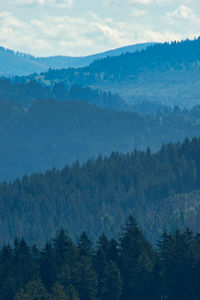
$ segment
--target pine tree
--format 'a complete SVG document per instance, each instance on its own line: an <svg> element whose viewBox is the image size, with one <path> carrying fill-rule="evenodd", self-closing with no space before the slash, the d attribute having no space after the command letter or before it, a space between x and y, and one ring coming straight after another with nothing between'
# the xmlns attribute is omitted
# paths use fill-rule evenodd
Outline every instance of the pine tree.
<svg viewBox="0 0 200 300"><path fill-rule="evenodd" d="M47 243L44 249L41 251L40 256L40 276L44 284L48 291L49 291L54 284L56 280L56 263L55 252L51 244L52 243Z"/></svg>
<svg viewBox="0 0 200 300"><path fill-rule="evenodd" d="M24 289L21 289L16 295L14 299L17 300L49 300L49 296L43 284L39 278L38 278L29 282Z"/></svg>
<svg viewBox="0 0 200 300"><path fill-rule="evenodd" d="M79 259L76 266L76 273L74 273L74 283L77 289L81 299L88 300L96 300L97 298L97 286L98 284L97 277L96 273L94 269L90 258L86 256L83 256L79 258Z"/></svg>
<svg viewBox="0 0 200 300"><path fill-rule="evenodd" d="M80 300L80 299L77 289L72 285L71 285L67 287L66 292L67 298L68 296L67 300Z"/></svg>
<svg viewBox="0 0 200 300"><path fill-rule="evenodd" d="M0 299L10 300L15 295L16 289L16 279L13 268L14 259L13 250L10 245L4 245L1 250L0 253Z"/></svg>
<svg viewBox="0 0 200 300"><path fill-rule="evenodd" d="M69 298L66 293L62 285L60 285L57 281L52 288L52 290L50 296L50 300L69 300Z"/></svg>
<svg viewBox="0 0 200 300"><path fill-rule="evenodd" d="M149 243L145 239L142 233L131 215L126 222L122 232L120 236L120 270L122 275L123 281L123 299L126 300L133 299L145 288L139 285L137 278L139 275L138 265L139 261L143 255L147 256L149 260L153 259L153 251Z"/></svg>
<svg viewBox="0 0 200 300"><path fill-rule="evenodd" d="M106 264L106 265L103 272L103 277L100 279L101 283L101 289L99 293L100 295L100 299L105 300L117 300L121 299L122 287L122 280L119 269L118 268L115 262L111 261Z"/></svg>

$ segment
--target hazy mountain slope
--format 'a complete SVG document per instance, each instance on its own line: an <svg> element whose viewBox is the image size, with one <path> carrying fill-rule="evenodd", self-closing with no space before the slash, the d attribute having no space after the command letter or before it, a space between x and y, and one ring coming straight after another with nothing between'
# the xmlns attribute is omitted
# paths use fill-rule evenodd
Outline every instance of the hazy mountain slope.
<svg viewBox="0 0 200 300"><path fill-rule="evenodd" d="M50 99L54 99L58 101L62 100L66 101L77 100L88 103L97 105L97 106L102 108L113 109L121 111L132 111L137 112L142 114L162 112L169 112L173 110L171 108L155 102L144 101L135 105L127 104L118 94L114 94L96 89L92 89L88 87L72 86L68 88L62 83L55 83L53 87L43 86L35 80L31 80L26 82L12 82L12 80L7 78L0 78L0 99L5 100L12 100L22 104L26 108L34 101L38 99L43 100Z"/></svg>
<svg viewBox="0 0 200 300"><path fill-rule="evenodd" d="M157 44L139 52L123 54L119 56L105 58L97 60L85 68L73 69L52 70L35 77L42 82L52 85L54 81L64 81L66 85L71 85L75 84L86 85L116 92L116 91L129 102L134 103L141 98L141 101L147 100L160 102L167 105L177 105L189 107L200 103L200 38L191 41L187 40L186 41L161 44Z"/></svg>
<svg viewBox="0 0 200 300"><path fill-rule="evenodd" d="M186 137L199 136L200 130L200 117L198 109L191 112L176 112L165 115L154 115L139 116L138 114L129 112L120 112L109 110L103 110L92 105L82 102L69 102L44 100L42 101L35 101L28 110L24 108L16 103L5 101L0 101L0 158L1 162L0 175L0 180L9 179L13 179L26 173L42 171L52 167L63 167L66 163L71 164L77 160L84 162L89 158L96 157L101 154L108 155L113 151L130 152L136 149L146 149L149 145L155 152L164 143L182 140Z"/></svg>
<svg viewBox="0 0 200 300"><path fill-rule="evenodd" d="M62 100L65 101L69 101L76 100L97 105L98 107L119 110L134 110L134 108L138 109L145 110L145 104L140 107L129 107L123 99L116 94L107 93L96 89L92 89L88 87L74 86L68 88L62 83L55 84L53 88L45 86L41 86L36 80L25 82L18 83L14 82L7 78L0 78L0 99L6 101L11 99L26 108L30 106L32 102L39 99L44 100L53 99L58 101ZM156 109L160 109L161 111L168 108L162 106L156 106L152 108L152 111L156 112ZM147 110L151 108L146 107Z"/></svg>
<svg viewBox="0 0 200 300"><path fill-rule="evenodd" d="M27 75L35 72L37 73L42 71L46 71L48 70L47 66L43 65L42 63L38 62L31 57L31 56L18 53L17 54L11 50L6 49L2 47L0 49L0 75L2 76Z"/></svg>
<svg viewBox="0 0 200 300"><path fill-rule="evenodd" d="M0 47L0 75L9 76L19 75L18 76L28 75L32 73L38 73L47 71L50 68L58 69L62 68L75 67L81 67L86 66L93 62L93 61L97 59L102 58L109 56L113 56L128 52L133 52L144 49L154 43L145 43L143 44L138 44L116 49L93 55L82 57L59 56L45 57L36 57L29 55L21 53L15 53L14 51L10 50Z"/></svg>
<svg viewBox="0 0 200 300"><path fill-rule="evenodd" d="M132 45L111 50L96 54L83 57L58 56L48 57L39 57L35 58L36 61L49 66L51 68L57 69L61 69L64 67L71 67L73 68L84 67L90 64L94 61L98 59L102 59L103 58L116 56L129 52L131 53L145 49L150 46L156 44L154 43L142 43L144 44L140 44Z"/></svg>

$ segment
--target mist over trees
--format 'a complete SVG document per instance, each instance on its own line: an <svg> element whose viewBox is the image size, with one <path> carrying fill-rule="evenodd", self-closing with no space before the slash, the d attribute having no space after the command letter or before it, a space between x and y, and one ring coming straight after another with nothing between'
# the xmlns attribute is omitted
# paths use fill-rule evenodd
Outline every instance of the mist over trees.
<svg viewBox="0 0 200 300"><path fill-rule="evenodd" d="M71 165L76 159L81 163L90 158L96 158L100 155L110 155L112 151L131 152L135 149L146 150L149 145L153 152L158 150L164 143L182 141L186 137L198 136L200 127L199 120L200 116L198 106L189 112L177 110L167 114L147 115L141 116L132 112L119 112L112 110L103 110L92 105L78 101L71 102L51 100L42 100L40 101L34 101L29 108L25 108L20 104L10 101L0 101L0 132L1 136L0 145L0 152L1 162L0 177L1 181L5 179L12 180L25 174L42 171L53 167L62 168L66 163Z"/></svg>

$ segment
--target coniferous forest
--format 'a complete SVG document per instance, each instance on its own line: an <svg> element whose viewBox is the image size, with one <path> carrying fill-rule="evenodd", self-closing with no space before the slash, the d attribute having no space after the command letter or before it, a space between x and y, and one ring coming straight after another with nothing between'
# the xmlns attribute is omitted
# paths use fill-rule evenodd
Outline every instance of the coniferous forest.
<svg viewBox="0 0 200 300"><path fill-rule="evenodd" d="M29 242L42 246L51 236L55 235L57 229L62 226L68 230L70 235L75 238L80 235L82 231L86 231L93 240L101 233L105 232L109 237L113 237L119 232L121 225L131 213L144 231L145 236L154 244L165 229L174 232L178 226L181 230L187 226L196 231L200 231L199 218L200 163L200 139L194 137L191 141L187 139L182 143L164 145L158 153L151 153L149 148L145 151L137 151L127 154L114 152L108 157L99 156L96 160L88 160L83 166L76 162L70 167L66 165L62 170L55 169L49 170L44 173L35 173L30 176L24 175L21 180L17 179L11 183L5 182L0 183L0 239L5 242L11 242L16 236L22 236ZM187 199L189 194L196 191L191 197L191 203Z"/></svg>
<svg viewBox="0 0 200 300"><path fill-rule="evenodd" d="M116 239L109 238L103 233L98 239L94 246L85 231L75 242L62 228L58 231L57 235L52 239L40 250L36 245L31 246L23 239L15 238L13 245L3 245L0 251L0 299L9 300L44 299L60 300L130 300L134 299L143 300L159 300L163 299L174 300L180 299L185 300L195 300L200 298L200 236L187 229L183 232L177 231L173 234L165 233L159 241L156 248L152 248L133 218L130 215Z"/></svg>

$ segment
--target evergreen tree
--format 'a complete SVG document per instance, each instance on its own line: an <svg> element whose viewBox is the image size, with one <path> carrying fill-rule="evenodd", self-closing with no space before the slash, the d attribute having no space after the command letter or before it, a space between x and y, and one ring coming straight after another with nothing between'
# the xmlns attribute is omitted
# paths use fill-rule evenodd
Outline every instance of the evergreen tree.
<svg viewBox="0 0 200 300"><path fill-rule="evenodd" d="M35 279L29 282L24 289L22 289L16 294L15 299L16 300L49 300L49 296L44 286L39 278L37 279Z"/></svg>
<svg viewBox="0 0 200 300"><path fill-rule="evenodd" d="M81 299L88 300L97 300L97 288L98 284L97 277L96 273L94 269L90 258L86 256L83 256L79 258L79 259L76 266L76 274L74 274L74 282L79 294Z"/></svg>
<svg viewBox="0 0 200 300"><path fill-rule="evenodd" d="M52 288L52 291L50 295L50 300L69 300L69 298L66 293L62 285L60 285L57 281Z"/></svg>
<svg viewBox="0 0 200 300"><path fill-rule="evenodd" d="M55 252L51 244L52 243L47 243L44 249L41 251L40 256L40 276L44 284L48 291L49 291L54 284L56 280L56 261Z"/></svg>
<svg viewBox="0 0 200 300"><path fill-rule="evenodd" d="M100 299L105 300L117 300L121 299L122 287L122 280L119 269L118 268L115 262L111 261L107 263L104 269L103 276L104 277L98 279L101 281Z"/></svg>
<svg viewBox="0 0 200 300"><path fill-rule="evenodd" d="M143 273L144 269L142 267L142 270L138 269L139 262L140 262L142 257L149 260L148 265L153 264L153 251L149 243L147 242L132 216L131 215L126 222L122 232L120 236L120 269L123 279L123 299L126 300L137 298L135 299L145 299L141 296L146 287L140 285L140 280L136 279L142 277L147 275ZM146 290L146 296L151 297L148 290ZM149 271L145 269L145 271Z"/></svg>
<svg viewBox="0 0 200 300"><path fill-rule="evenodd" d="M15 294L16 290L16 278L14 272L13 266L14 260L13 250L10 245L5 245L1 248L0 255L0 299L3 299L8 300L12 299Z"/></svg>
<svg viewBox="0 0 200 300"><path fill-rule="evenodd" d="M38 275L38 274L34 272L38 269L35 266L36 262L33 263L33 259L32 255L31 250L27 243L23 238L20 240L16 238L14 244L14 260L13 264L14 270L14 275L16 279L16 285L17 289L21 288L29 282L30 282L32 278Z"/></svg>
<svg viewBox="0 0 200 300"><path fill-rule="evenodd" d="M67 287L66 292L68 298L66 299L69 300L80 300L79 294L78 293L76 289L73 285L71 285Z"/></svg>

